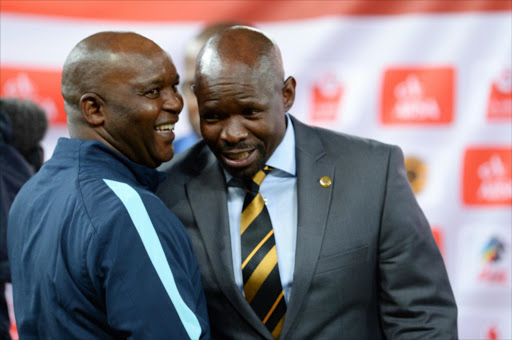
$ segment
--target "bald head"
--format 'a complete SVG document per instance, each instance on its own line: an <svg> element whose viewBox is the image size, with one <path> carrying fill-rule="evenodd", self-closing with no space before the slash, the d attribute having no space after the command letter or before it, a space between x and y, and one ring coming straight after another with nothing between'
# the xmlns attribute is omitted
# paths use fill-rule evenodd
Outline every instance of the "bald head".
<svg viewBox="0 0 512 340"><path fill-rule="evenodd" d="M214 35L223 31L228 28L235 26L239 26L243 24L239 22L221 22L206 27L198 34L191 40L187 44L185 50L185 80L189 80L193 81L196 63L198 55L201 49L207 40Z"/></svg>
<svg viewBox="0 0 512 340"><path fill-rule="evenodd" d="M226 68L235 71L242 68L251 70L257 73L259 77L264 77L267 81L278 84L282 84L284 77L284 72L280 50L273 40L260 30L245 26L234 26L223 31L215 35L206 42L199 55L196 67L196 77L214 78L226 72Z"/></svg>
<svg viewBox="0 0 512 340"><path fill-rule="evenodd" d="M153 41L134 33L103 32L88 37L75 46L69 55L64 65L62 77L62 92L65 102L70 137L86 140L96 140L108 146L134 162L152 167L156 167L163 162L168 161L173 155L174 126L183 107L183 100L178 90L179 76L170 56Z"/></svg>
<svg viewBox="0 0 512 340"><path fill-rule="evenodd" d="M187 43L185 50L185 63L184 76L182 79L182 85L183 83L182 91L187 104L188 117L190 125L197 137L201 137L199 115L196 98L191 88L194 83L195 68L198 55L202 47L210 37L230 27L241 25L243 23L237 22L222 22L207 26L197 35Z"/></svg>
<svg viewBox="0 0 512 340"><path fill-rule="evenodd" d="M108 97L112 89L109 85L110 76L115 73L122 72L130 72L129 66L124 62L128 59L142 59L155 52L164 52L161 48L152 41L138 34L129 32L100 32L84 39L75 46L67 57L63 68L61 89L70 128L82 121L79 105L81 97L87 93L94 93L103 98Z"/></svg>

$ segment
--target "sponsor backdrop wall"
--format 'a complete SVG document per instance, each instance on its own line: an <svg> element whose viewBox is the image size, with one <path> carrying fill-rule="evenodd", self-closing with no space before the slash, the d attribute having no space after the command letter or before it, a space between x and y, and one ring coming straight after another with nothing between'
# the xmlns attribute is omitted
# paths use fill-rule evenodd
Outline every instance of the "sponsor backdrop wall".
<svg viewBox="0 0 512 340"><path fill-rule="evenodd" d="M204 25L225 20L242 20L267 32L281 46L286 74L297 78L296 102L290 113L307 123L398 144L404 152L410 181L419 202L428 218L445 260L459 307L459 332L462 339L512 339L511 232L512 180L512 1L237 1L18 1L0 0L0 95L34 99L46 110L51 123L44 145L48 159L58 138L67 135L66 120L60 90L60 74L65 57L78 41L93 33L104 30L134 31L151 38L171 54L178 69L184 71L184 46ZM176 129L177 139L191 131L184 113Z"/></svg>

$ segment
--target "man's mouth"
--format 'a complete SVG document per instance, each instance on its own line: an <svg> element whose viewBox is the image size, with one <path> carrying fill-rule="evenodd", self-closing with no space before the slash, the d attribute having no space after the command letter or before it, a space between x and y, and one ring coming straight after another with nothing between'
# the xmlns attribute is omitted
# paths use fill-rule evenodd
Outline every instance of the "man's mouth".
<svg viewBox="0 0 512 340"><path fill-rule="evenodd" d="M249 152L245 151L244 152L238 153L229 154L225 154L226 157L232 160L238 160L247 157L249 154Z"/></svg>
<svg viewBox="0 0 512 340"><path fill-rule="evenodd" d="M156 131L166 132L173 131L174 129L175 124L168 123L164 123L164 124L157 125L155 128Z"/></svg>
<svg viewBox="0 0 512 340"><path fill-rule="evenodd" d="M248 166L254 162L257 157L258 153L257 154L257 149L245 149L245 151L238 150L236 151L234 150L227 152L222 153L221 156L225 165L232 168L243 168Z"/></svg>

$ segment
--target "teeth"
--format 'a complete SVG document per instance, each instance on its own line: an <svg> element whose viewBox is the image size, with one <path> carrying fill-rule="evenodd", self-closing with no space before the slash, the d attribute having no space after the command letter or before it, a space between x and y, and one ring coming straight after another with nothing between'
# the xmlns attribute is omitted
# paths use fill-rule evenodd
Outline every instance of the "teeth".
<svg viewBox="0 0 512 340"><path fill-rule="evenodd" d="M158 131L173 131L174 129L174 124L162 124L157 126L154 128Z"/></svg>
<svg viewBox="0 0 512 340"><path fill-rule="evenodd" d="M241 152L243 153L233 154L228 154L227 156L229 159L236 160L243 158L248 156L249 152Z"/></svg>

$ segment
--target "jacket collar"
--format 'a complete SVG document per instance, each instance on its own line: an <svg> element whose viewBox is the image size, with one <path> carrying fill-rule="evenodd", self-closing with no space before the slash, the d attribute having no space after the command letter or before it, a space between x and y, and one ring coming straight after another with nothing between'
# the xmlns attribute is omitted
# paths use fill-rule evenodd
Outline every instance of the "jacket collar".
<svg viewBox="0 0 512 340"><path fill-rule="evenodd" d="M61 162L71 162L64 165L76 164L80 172L85 171L91 176L97 176L102 178L109 177L116 179L120 175L126 180L134 182L134 184L141 185L153 192L155 192L159 184L166 178L166 174L150 167L133 162L114 150L99 141L78 139L60 138L52 158L60 159Z"/></svg>

